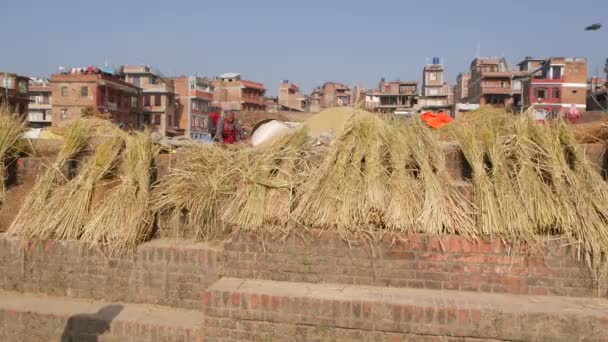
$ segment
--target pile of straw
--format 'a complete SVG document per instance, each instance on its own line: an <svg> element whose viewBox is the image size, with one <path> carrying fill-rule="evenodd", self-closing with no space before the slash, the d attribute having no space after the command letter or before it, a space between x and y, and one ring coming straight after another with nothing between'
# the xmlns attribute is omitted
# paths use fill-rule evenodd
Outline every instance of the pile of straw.
<svg viewBox="0 0 608 342"><path fill-rule="evenodd" d="M107 244L116 252L124 252L127 248L132 248L142 242L146 241L152 236L155 216L150 206L151 194L151 186L154 180L152 170L158 149L151 141L149 132L136 133L126 138L126 146L122 158L122 168L120 184L112 189L108 195L103 200L96 212L92 213L92 217L83 229L82 239L88 241Z"/></svg>
<svg viewBox="0 0 608 342"><path fill-rule="evenodd" d="M33 239L41 236L39 230L48 223L42 219L40 210L44 207L54 191L69 181L69 163L84 153L89 148L90 137L88 133L89 125L84 121L77 121L66 129L63 142L60 151L52 164L47 169L37 180L32 190L25 200L20 210L8 231L9 234L19 236L26 239Z"/></svg>
<svg viewBox="0 0 608 342"><path fill-rule="evenodd" d="M10 158L15 157L18 151L17 146L21 135L26 129L26 125L22 118L17 115L11 113L10 109L6 106L2 105L0 108L0 205L4 202L5 198L6 184L6 163Z"/></svg>

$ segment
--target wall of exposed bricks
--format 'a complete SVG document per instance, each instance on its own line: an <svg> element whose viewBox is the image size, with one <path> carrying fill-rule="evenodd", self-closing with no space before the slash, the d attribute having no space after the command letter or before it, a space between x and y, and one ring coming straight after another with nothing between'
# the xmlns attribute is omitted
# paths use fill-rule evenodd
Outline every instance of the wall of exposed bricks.
<svg viewBox="0 0 608 342"><path fill-rule="evenodd" d="M256 238L242 234L224 244L223 260L224 274L230 277L318 283L323 282L398 287L472 291L521 294L574 296L583 297L606 296L608 289L605 282L598 286L587 267L576 259L573 248L563 245L563 241L550 241L519 250L504 245L498 240L491 241L471 242L460 236L446 236L442 237L419 235L397 239L388 238L377 244L350 244L330 232L324 232L307 242L300 238L291 237L284 240L268 241L264 245Z"/></svg>
<svg viewBox="0 0 608 342"><path fill-rule="evenodd" d="M14 238L4 237L0 239L0 289L5 290L71 297L135 303L145 303L187 308L195 308L200 306L200 293L218 278L220 255L218 250L205 244L188 241L178 241L156 240L145 244L129 255L121 256L107 256L107 251L76 241L68 241L41 243L36 245L26 244Z"/></svg>

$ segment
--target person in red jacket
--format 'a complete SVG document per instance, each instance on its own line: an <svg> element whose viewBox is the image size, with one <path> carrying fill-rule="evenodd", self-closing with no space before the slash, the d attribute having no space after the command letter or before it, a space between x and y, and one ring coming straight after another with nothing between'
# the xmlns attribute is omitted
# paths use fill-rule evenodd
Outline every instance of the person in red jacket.
<svg viewBox="0 0 608 342"><path fill-rule="evenodd" d="M217 130L217 126L220 119L220 115L216 112L214 110L209 116L207 122L207 128L210 135L212 139L215 139L216 134Z"/></svg>
<svg viewBox="0 0 608 342"><path fill-rule="evenodd" d="M232 144L237 143L244 139L245 135L243 130L239 124L235 119L234 111L227 111L224 115L224 117L219 120L217 127L215 139L218 142L225 144Z"/></svg>

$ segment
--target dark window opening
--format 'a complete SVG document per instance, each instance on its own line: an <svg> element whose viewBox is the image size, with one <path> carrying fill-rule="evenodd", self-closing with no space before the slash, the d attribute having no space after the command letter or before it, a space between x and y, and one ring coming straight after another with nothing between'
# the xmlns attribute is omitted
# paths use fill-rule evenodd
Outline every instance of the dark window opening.
<svg viewBox="0 0 608 342"><path fill-rule="evenodd" d="M156 96L155 94L155 106L160 106L161 104L161 95L157 94Z"/></svg>
<svg viewBox="0 0 608 342"><path fill-rule="evenodd" d="M82 86L81 89L81 97L87 97L88 95L88 87L86 86Z"/></svg>

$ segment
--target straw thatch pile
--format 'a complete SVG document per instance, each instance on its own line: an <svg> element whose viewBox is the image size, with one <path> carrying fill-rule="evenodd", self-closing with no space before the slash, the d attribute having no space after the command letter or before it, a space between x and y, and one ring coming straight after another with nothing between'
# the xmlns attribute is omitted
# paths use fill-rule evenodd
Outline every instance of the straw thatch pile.
<svg viewBox="0 0 608 342"><path fill-rule="evenodd" d="M26 130L26 126L24 120L17 115L12 113L9 107L2 105L0 107L0 205L4 202L5 198L6 184L6 163L11 157L15 157L19 151L18 144L20 135Z"/></svg>

